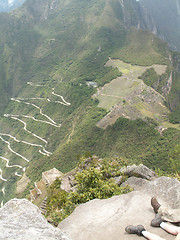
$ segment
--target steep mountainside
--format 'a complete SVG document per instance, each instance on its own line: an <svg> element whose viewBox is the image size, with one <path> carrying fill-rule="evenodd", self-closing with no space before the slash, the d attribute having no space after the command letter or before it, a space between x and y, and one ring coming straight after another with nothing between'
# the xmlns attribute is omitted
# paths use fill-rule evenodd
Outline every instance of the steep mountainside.
<svg viewBox="0 0 180 240"><path fill-rule="evenodd" d="M157 35L161 37L163 39L169 42L170 46L174 49L178 51L180 51L180 41L179 43L180 35L180 0L164 0L163 2L160 0L140 0L140 2L145 9L149 12L151 17L153 20L154 24L156 27L156 31Z"/></svg>
<svg viewBox="0 0 180 240"><path fill-rule="evenodd" d="M41 172L54 167L65 173L76 165L80 155L90 153L102 156L120 156L134 162L143 162L152 167L171 170L170 157L180 138L179 125L171 124L168 119L170 111L178 110L179 98L179 70L178 55L170 50L167 43L163 42L151 33L140 28L149 28L154 29L155 26L150 15L146 14L139 2L132 0L125 1L119 0L83 0L27 0L21 8L14 11L9 14L5 13L0 14L0 92L1 96L0 103L1 116L0 121L0 168L1 188L0 199L6 201L14 196L17 181L25 172L31 181L36 181L40 176ZM108 123L105 130L97 125L101 120L115 109L117 105L123 110L115 116L115 121ZM122 95L121 88L116 88L117 78L126 90ZM111 104L109 98L111 94L111 85L118 95L113 94ZM101 99L94 98L96 93L101 93ZM177 119L178 113L174 113L173 119ZM110 58L114 64L109 64ZM117 103L117 95L120 99ZM160 133L156 130L160 127Z"/></svg>

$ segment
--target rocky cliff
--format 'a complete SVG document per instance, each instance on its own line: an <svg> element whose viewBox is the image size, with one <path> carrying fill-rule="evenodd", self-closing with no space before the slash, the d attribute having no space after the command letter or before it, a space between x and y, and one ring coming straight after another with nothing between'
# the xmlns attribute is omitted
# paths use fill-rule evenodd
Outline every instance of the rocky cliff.
<svg viewBox="0 0 180 240"><path fill-rule="evenodd" d="M136 225L140 224L144 225L145 229L160 236L165 239L169 240L174 239L174 236L168 234L159 228L154 228L149 225L154 216L154 212L151 207L150 202L152 196L157 196L161 204L169 205L174 208L180 208L180 182L176 180L165 177L161 177L151 181L146 180L134 177L128 179L127 183L134 187L135 191L124 195L116 196L106 200L98 200L96 199L81 205L66 219L59 224L59 228L63 231L67 231L71 236L73 240L105 240L109 239L114 240L118 239L121 240L139 240L139 236L126 234L124 229L128 225Z"/></svg>
<svg viewBox="0 0 180 240"><path fill-rule="evenodd" d="M123 240L138 240L139 236L126 234L124 229L128 225L133 224L131 225L143 224L146 229L147 230L158 235L167 240L175 239L173 236L168 234L159 228L154 228L150 226L150 222L154 217L154 213L151 207L150 202L152 196L157 196L160 204L169 206L173 208L180 208L180 183L177 179L173 179L166 177L157 177L155 173L142 165L137 166L133 165L122 169L123 173L129 176L128 180L124 184L128 184L135 190L130 193L112 197L112 198L101 200L95 199L84 204L79 205L72 214L59 224L58 228L55 228L47 222L45 218L41 214L38 208L27 200L25 199L14 199L5 204L5 206L0 209L0 240L49 240L53 240L57 239L62 240L104 240L109 239L114 240L118 239Z"/></svg>
<svg viewBox="0 0 180 240"><path fill-rule="evenodd" d="M40 211L37 206L25 199L14 199L6 203L4 207L0 209L0 240L37 240L72 240L68 235L57 228L55 228L47 222L43 215L41 215Z"/></svg>

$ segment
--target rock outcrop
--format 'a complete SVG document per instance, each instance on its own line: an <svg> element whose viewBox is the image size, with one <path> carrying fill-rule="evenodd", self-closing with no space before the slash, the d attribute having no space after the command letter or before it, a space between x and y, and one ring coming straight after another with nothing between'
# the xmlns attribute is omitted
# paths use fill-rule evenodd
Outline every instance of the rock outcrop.
<svg viewBox="0 0 180 240"><path fill-rule="evenodd" d="M139 240L139 237L135 235L130 235L125 232L125 227L128 225L136 225L140 224L144 225L145 229L160 236L164 239L169 240L173 240L175 237L167 233L160 228L154 228L150 226L150 222L154 218L155 214L150 204L151 197L156 195L161 205L167 205L175 209L180 207L180 183L177 179L173 179L166 177L159 177L152 171L143 165L135 165L120 169L120 175L114 178L118 185L124 186L129 185L135 190L132 192L103 200L95 199L84 204L79 205L72 214L60 223L57 229L48 223L46 219L42 216L38 207L31 203L25 199L14 199L5 204L0 210L0 240L84 240ZM74 176L75 172L71 172L65 176L63 185L67 188L65 179L71 187L74 187L75 181ZM122 183L122 179L125 175L129 177L126 181ZM85 169L89 166L88 164Z"/></svg>
<svg viewBox="0 0 180 240"><path fill-rule="evenodd" d="M73 240L118 240L139 240L138 236L125 233L125 227L128 225L132 225L143 224L146 229L151 232L157 234L161 237L167 240L174 239L174 236L170 235L159 228L154 228L149 225L155 215L150 204L151 197L156 195L161 204L167 204L174 208L180 207L180 182L177 180L164 177L157 178L153 181L149 181L145 179L139 179L135 177L131 177L126 183L129 183L135 190L137 185L138 191L134 191L130 193L118 196L115 196L109 199L101 200L96 199L80 205L75 210L70 216L60 223L58 227L62 230L68 232Z"/></svg>
<svg viewBox="0 0 180 240"><path fill-rule="evenodd" d="M153 171L145 166L146 165L141 164L137 166L134 163L133 165L121 168L120 172L126 175L131 176L135 176L145 179L149 180L153 180L153 179L157 178L157 174Z"/></svg>
<svg viewBox="0 0 180 240"><path fill-rule="evenodd" d="M134 177L130 177L127 181L122 184L125 185L127 184L131 186L135 191L139 190L139 191L147 193L154 196L157 196L163 200L164 204L165 204L173 208L180 208L180 183L178 180L169 178L167 177L161 177L157 178L153 181L148 181L144 179Z"/></svg>
<svg viewBox="0 0 180 240"><path fill-rule="evenodd" d="M25 199L13 199L4 205L0 210L0 240L72 240L65 232L63 232L59 229L54 227L48 223L46 219L42 216L38 207L33 204Z"/></svg>

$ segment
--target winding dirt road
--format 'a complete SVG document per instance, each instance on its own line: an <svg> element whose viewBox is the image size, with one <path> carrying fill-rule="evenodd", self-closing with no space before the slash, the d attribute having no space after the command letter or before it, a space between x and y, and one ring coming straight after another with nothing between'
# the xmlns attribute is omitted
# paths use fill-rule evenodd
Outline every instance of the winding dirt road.
<svg viewBox="0 0 180 240"><path fill-rule="evenodd" d="M17 167L21 169L22 169L24 168L20 165L9 165L9 160L7 158L3 157L0 156L0 158L4 160L5 162L6 160L6 167L9 168Z"/></svg>
<svg viewBox="0 0 180 240"><path fill-rule="evenodd" d="M18 121L24 125L23 129L34 137L38 139L44 143L44 145L32 143L23 140L19 140L14 136L10 134L6 133L1 133L0 131L0 140L6 144L7 144L8 148L12 154L14 154L27 162L30 162L30 160L20 154L12 149L11 144L11 143L3 138L4 137L8 137L14 141L18 143L21 143L26 144L30 146L37 147L39 148L39 153L45 156L49 157L52 153L48 151L45 149L48 143L48 141L27 129L27 123L20 118L23 118L32 119L33 121L42 123L50 125L57 128L61 127L61 124L57 124L51 117L44 113L40 107L33 103L29 102L31 100L35 100L42 101L42 100L54 103L58 103L66 106L70 106L72 104L65 100L63 96L58 94L54 92L54 88L52 88L52 90L51 94L61 99L61 101L55 100L57 101L52 101L51 99L47 98L36 97L30 98L11 98L10 100L15 102L32 106L37 109L38 109L41 116L47 119L48 120L40 120L34 117L35 116L24 115L4 114L4 117L13 119L17 121ZM9 159L6 158L2 156L0 156L0 160L1 159L6 162L6 167L9 168L17 168L21 169L22 173L26 171L26 167L17 164L11 165L9 165ZM26 83L31 86L38 87L43 87L46 85L39 84L35 84L31 82ZM7 182L8 180L4 178L3 177L3 172L1 168L0 169L0 178L3 182ZM21 174L16 171L15 176L19 177L23 176ZM4 186L1 190L3 194L4 196L5 194L5 188ZM3 206L3 200L0 205Z"/></svg>

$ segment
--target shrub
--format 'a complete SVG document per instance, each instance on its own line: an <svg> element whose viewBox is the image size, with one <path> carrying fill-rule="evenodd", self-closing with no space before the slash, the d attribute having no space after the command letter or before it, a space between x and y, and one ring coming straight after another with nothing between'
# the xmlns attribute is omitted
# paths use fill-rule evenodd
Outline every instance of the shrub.
<svg viewBox="0 0 180 240"><path fill-rule="evenodd" d="M83 171L77 173L75 177L77 184L75 192L66 192L60 188L60 181L56 180L51 186L48 193L47 216L51 221L55 226L61 221L71 214L77 205L81 204L96 198L100 199L104 199L109 198L115 195L118 195L130 192L132 189L128 186L122 187L117 185L114 179L109 177L115 172L119 172L118 171L120 164L112 164L114 161L108 164L108 162L102 160L101 164L102 164L101 168L97 170L95 161L93 162L95 166L91 166L87 169L81 170ZM111 166L108 170L108 168L111 164ZM81 159L80 166L82 163Z"/></svg>

